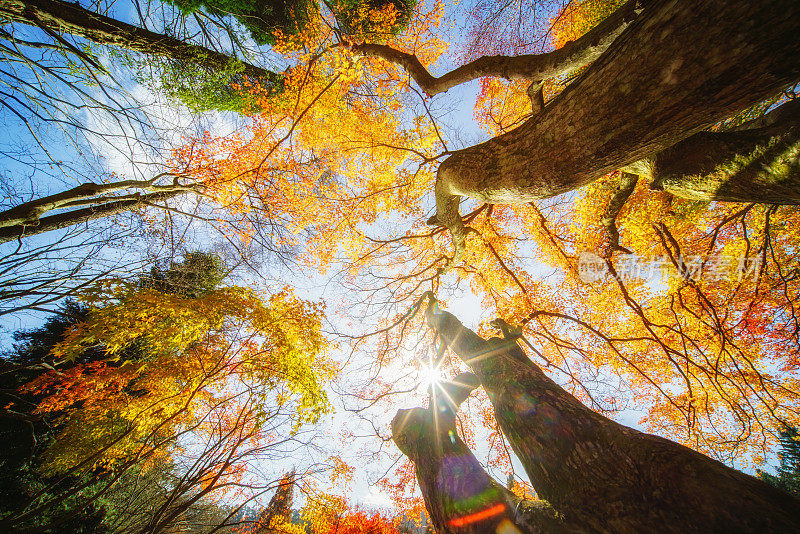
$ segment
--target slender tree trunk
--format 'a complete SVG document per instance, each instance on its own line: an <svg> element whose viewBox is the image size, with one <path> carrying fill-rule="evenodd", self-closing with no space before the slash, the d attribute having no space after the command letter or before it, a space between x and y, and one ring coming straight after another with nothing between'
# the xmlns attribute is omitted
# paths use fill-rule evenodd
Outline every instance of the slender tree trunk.
<svg viewBox="0 0 800 534"><path fill-rule="evenodd" d="M489 395L498 422L524 467L536 491L563 517L566 527L588 532L641 533L646 532L800 532L800 502L784 492L674 442L622 426L590 410L552 381L526 357L514 339L484 339L467 329L451 314L431 306L426 313L428 322L474 372Z"/></svg>
<svg viewBox="0 0 800 534"><path fill-rule="evenodd" d="M184 185L179 184L177 179L182 176L172 175L174 183L166 185L155 185L155 181L169 173L162 173L154 178L147 180L125 180L109 183L85 183L68 190L29 201L0 212L0 228L22 225L35 225L39 219L49 211L73 208L85 205L92 205L97 206L113 201L119 201L129 199L139 199L139 193L132 193L115 197L114 194L127 190L138 190L142 193L160 193L164 194L173 193L177 194L202 189L203 184L195 182Z"/></svg>
<svg viewBox="0 0 800 534"><path fill-rule="evenodd" d="M143 194L134 193L122 200L112 201L45 217L37 218L30 224L23 223L4 226L0 226L0 244L17 239L23 239L31 236L80 224L88 223L90 221L130 211L147 204L166 200L188 192L186 188L176 190Z"/></svg>
<svg viewBox="0 0 800 534"><path fill-rule="evenodd" d="M567 192L634 162L660 152L732 114L766 98L800 79L800 3L795 0L650 0L644 10L585 73L546 106L544 110L515 130L451 155L438 169L436 194L437 220L463 241L463 228L457 210L460 195L491 203L522 203Z"/></svg>
<svg viewBox="0 0 800 534"><path fill-rule="evenodd" d="M143 28L122 22L81 7L78 3L70 3L59 0L0 0L0 16L12 21L45 28L54 32L62 32L77 35L102 45L121 47L147 55L161 56L182 62L204 65L213 70L228 70L233 63L239 62L243 67L242 74L251 78L276 82L280 75L246 62L241 62L230 56L202 46L191 44L169 36L155 33Z"/></svg>

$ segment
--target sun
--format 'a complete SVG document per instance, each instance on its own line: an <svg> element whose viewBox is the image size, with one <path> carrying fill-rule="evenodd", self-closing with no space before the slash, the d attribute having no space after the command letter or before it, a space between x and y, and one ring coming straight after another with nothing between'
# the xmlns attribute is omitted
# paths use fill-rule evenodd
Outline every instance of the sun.
<svg viewBox="0 0 800 534"><path fill-rule="evenodd" d="M433 365L423 364L419 373L420 383L424 385L427 388L439 384L443 379L439 365Z"/></svg>

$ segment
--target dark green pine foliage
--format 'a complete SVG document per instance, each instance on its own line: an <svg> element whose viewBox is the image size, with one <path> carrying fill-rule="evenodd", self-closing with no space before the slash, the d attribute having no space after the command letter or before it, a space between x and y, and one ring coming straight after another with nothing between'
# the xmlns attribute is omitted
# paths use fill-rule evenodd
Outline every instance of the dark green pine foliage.
<svg viewBox="0 0 800 534"><path fill-rule="evenodd" d="M139 283L142 287L154 289L163 293L177 294L190 298L197 298L214 289L219 285L225 276L225 269L221 259L218 255L199 252L192 252L184 254L184 261L180 263L173 263L169 269L152 268L149 275L141 277Z"/></svg>
<svg viewBox="0 0 800 534"><path fill-rule="evenodd" d="M274 32L280 30L287 35L295 35L303 31L314 18L318 11L318 7L315 1L303 0L165 0L180 9L185 13L192 13L201 9L218 16L232 16L248 30L255 41L259 44L275 44Z"/></svg>
<svg viewBox="0 0 800 534"><path fill-rule="evenodd" d="M767 473L763 471L758 471L758 477L763 480L800 498L800 434L797 428L789 428L781 431L779 438L781 446L781 450L778 454L780 464L775 475Z"/></svg>

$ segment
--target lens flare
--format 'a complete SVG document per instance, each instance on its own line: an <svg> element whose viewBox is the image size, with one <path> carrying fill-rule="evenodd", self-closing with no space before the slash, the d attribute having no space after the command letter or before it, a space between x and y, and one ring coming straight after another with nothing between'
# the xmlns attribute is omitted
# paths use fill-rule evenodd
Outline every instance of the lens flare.
<svg viewBox="0 0 800 534"><path fill-rule="evenodd" d="M433 365L434 366L426 365L422 365L419 375L420 381L426 388L434 386L438 384L443 378L439 366Z"/></svg>
<svg viewBox="0 0 800 534"><path fill-rule="evenodd" d="M451 519L448 524L452 526L459 527L468 525L479 522L491 517L504 513L506 510L505 504L499 503L475 513Z"/></svg>

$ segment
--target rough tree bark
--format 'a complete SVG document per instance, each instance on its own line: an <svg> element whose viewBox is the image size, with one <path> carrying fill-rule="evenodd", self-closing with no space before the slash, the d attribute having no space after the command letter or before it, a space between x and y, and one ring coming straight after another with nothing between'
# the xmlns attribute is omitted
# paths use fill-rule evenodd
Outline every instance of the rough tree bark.
<svg viewBox="0 0 800 534"><path fill-rule="evenodd" d="M536 491L562 517L565 528L575 531L629 533L656 532L800 532L800 502L784 492L674 442L625 427L591 411L546 376L524 353L513 338L485 340L463 326L456 317L431 305L426 312L428 323L474 372L489 395L498 422L524 467Z"/></svg>
<svg viewBox="0 0 800 534"><path fill-rule="evenodd" d="M465 230L457 209L462 195L490 203L520 203L556 195L575 189L613 171L663 151L732 114L773 95L800 79L800 2L793 0L644 0L644 9L583 75L520 127L486 142L454 153L439 166L436 185L436 219L432 221L450 228L456 248L455 263L463 249Z"/></svg>
<svg viewBox="0 0 800 534"><path fill-rule="evenodd" d="M651 188L663 190L682 198L711 201L728 201L779 204L800 204L800 99L795 99L777 108L748 127L725 132L700 132L647 160L643 166L649 169L642 174L651 179Z"/></svg>
<svg viewBox="0 0 800 534"><path fill-rule="evenodd" d="M280 75L249 63L240 61L230 56L202 46L191 44L169 36L160 34L105 16L84 8L77 4L58 0L0 0L0 17L13 21L40 27L53 32L74 34L103 45L121 47L147 55L166 57L177 61L203 65L212 70L228 70L233 63L240 63L243 69L241 73L249 78L278 82Z"/></svg>
<svg viewBox="0 0 800 534"><path fill-rule="evenodd" d="M472 373L463 373L451 381L432 386L429 408L400 409L392 422L393 439L400 450L414 462L417 478L431 521L439 534L525 533L550 532L567 532L553 509L545 501L523 501L491 478L458 435L456 427L456 414L460 405L480 383Z"/></svg>

